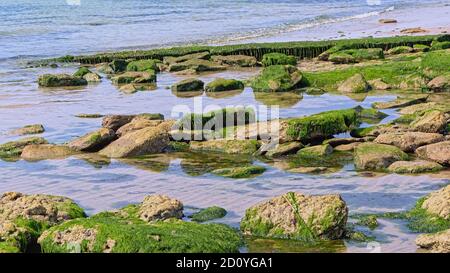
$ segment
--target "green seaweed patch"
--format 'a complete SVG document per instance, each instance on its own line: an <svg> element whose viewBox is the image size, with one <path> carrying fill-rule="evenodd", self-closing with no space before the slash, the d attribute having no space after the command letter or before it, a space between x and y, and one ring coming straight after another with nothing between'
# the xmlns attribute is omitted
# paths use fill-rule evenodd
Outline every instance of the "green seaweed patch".
<svg viewBox="0 0 450 273"><path fill-rule="evenodd" d="M192 221L199 222L203 222L221 218L225 217L227 213L227 211L223 208L217 206L213 206L201 210L197 212L196 212L189 216L192 220Z"/></svg>
<svg viewBox="0 0 450 273"><path fill-rule="evenodd" d="M244 236L244 240L245 240L248 251L252 253L343 253L347 249L343 240L324 240L309 242L294 240L287 239L265 238L254 236Z"/></svg>
<svg viewBox="0 0 450 273"><path fill-rule="evenodd" d="M214 170L210 173L220 176L228 178L233 178L237 179L246 178L251 178L261 174L265 172L267 168L260 166L242 166L244 167L239 167L223 168Z"/></svg>
<svg viewBox="0 0 450 273"><path fill-rule="evenodd" d="M378 225L377 215L373 214L356 214L358 215L353 215L352 218L357 219L356 225L363 226L365 226L371 229L372 230L378 227L379 223Z"/></svg>
<svg viewBox="0 0 450 273"><path fill-rule="evenodd" d="M154 59L151 59L147 60L140 60L129 62L126 68L127 71L136 71L140 72L152 70L158 72L159 72L159 67L158 65L162 63L160 60Z"/></svg>
<svg viewBox="0 0 450 273"><path fill-rule="evenodd" d="M264 55L261 62L263 66L282 65L295 65L297 64L297 60L295 56L289 56L285 54L281 53L267 53L269 54L264 54Z"/></svg>
<svg viewBox="0 0 450 273"><path fill-rule="evenodd" d="M80 67L73 75L73 76L82 78L84 76L89 73L93 73L86 67Z"/></svg>
<svg viewBox="0 0 450 273"><path fill-rule="evenodd" d="M236 107L234 108L225 108L204 113L200 114L196 113L191 113L184 116L178 121L178 125L180 129L191 129L200 130L204 129L220 131L223 128L230 126L242 125L255 122L256 120L256 116L253 108L247 107Z"/></svg>
<svg viewBox="0 0 450 273"><path fill-rule="evenodd" d="M39 137L26 137L28 138L23 138L16 141L11 141L0 145L0 158L12 158L20 156L24 147L28 145L35 144L45 144L49 143L43 138Z"/></svg>

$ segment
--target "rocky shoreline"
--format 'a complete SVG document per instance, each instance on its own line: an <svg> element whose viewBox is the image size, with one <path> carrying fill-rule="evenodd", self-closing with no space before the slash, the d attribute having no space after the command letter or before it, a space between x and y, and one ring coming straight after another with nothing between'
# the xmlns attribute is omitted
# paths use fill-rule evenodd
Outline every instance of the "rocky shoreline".
<svg viewBox="0 0 450 273"><path fill-rule="evenodd" d="M265 172L266 168L245 160L246 157L281 161L284 171L319 175L333 171L344 162L352 162L357 170L363 172L409 174L430 173L448 170L450 165L450 50L450 37L446 35L435 36L348 40L321 42L243 45L216 47L179 48L61 58L47 63L58 67L57 61L75 61L83 64L74 74L43 74L37 82L41 88L80 87L109 79L120 92L131 94L153 88L157 84L158 72L172 73L189 77L171 86L173 93L205 92L219 95L240 92L247 86L262 97L278 94L335 92L356 98L366 96L368 92L391 92L399 95L394 101L373 103L371 108L360 107L322 112L314 115L277 120L257 121L249 108L227 108L202 114L189 114L178 120L167 119L160 113L137 113L133 115L117 115L83 114L80 118L103 118L101 128L63 144L51 144L42 137L28 137L0 145L0 158L10 161L22 160L35 161L90 155L97 161L115 159L132 160L137 157L154 154L184 153L197 173L194 157L204 154L217 154L219 158L237 154L245 163L231 166L221 164L199 170L230 179L239 179L255 177ZM370 240L369 235L355 232L346 224L349 213L345 201L338 195L311 196L298 193L288 193L249 208L241 222L241 233L222 225L180 221L183 215L181 202L165 196L156 195L146 197L142 204L124 208L116 212L106 212L86 218L82 209L66 198L41 195L26 196L19 193L7 193L2 196L2 207L11 208L0 213L0 250L7 252L27 251L38 246L44 252L68 252L68 245L77 244L81 252L237 252L244 242L242 236L308 241L325 240ZM450 195L447 187L422 199L412 211L394 216L411 221L415 232L431 232L417 237L417 245L430 251L449 252L449 219ZM198 75L231 69L238 67L262 67L258 76L244 80L218 78L208 83L197 79ZM14 135L35 135L45 131L45 124L34 124L10 131ZM191 219L214 219L216 214L223 217L227 212L216 206ZM401 116L388 124L378 124L386 116L383 109L397 109ZM131 238L135 230L144 237ZM149 236L155 239L151 244L143 240ZM276 132L267 131L277 122ZM69 211L60 204L70 204ZM204 129L209 123L215 126ZM244 117L239 124L237 117ZM78 213L73 217L72 208ZM347 137L335 137L345 133ZM368 127L362 123L374 124ZM167 236L174 233L180 236Z"/></svg>

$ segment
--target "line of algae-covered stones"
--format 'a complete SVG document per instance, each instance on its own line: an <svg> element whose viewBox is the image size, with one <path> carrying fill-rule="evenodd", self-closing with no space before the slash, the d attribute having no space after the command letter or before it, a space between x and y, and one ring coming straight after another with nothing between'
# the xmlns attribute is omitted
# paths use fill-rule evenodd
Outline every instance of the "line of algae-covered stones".
<svg viewBox="0 0 450 273"><path fill-rule="evenodd" d="M438 36L375 38L335 41L240 45L217 47L190 47L102 54L90 56L67 57L57 60L94 64L100 63L105 74L116 84L131 90L155 84L158 71L185 72L193 75L206 71L222 71L231 66L265 66L260 74L248 83L255 92L269 93L292 91L304 87L348 94L365 93L372 89L405 89L403 95L393 101L374 103L371 109L356 108L330 111L309 116L280 120L279 145L267 149L258 129L275 121L256 121L249 109L226 109L198 115L188 115L179 121L167 120L160 114L108 115L103 118L101 128L62 145L50 144L41 137L29 137L0 145L0 157L9 160L25 159L30 161L91 154L104 158L130 159L151 154L182 152L189 154L185 167L194 174L204 173L195 159L205 152L234 160L234 154L246 163L229 167L225 164L207 165L206 172L228 178L246 178L263 174L266 168L252 163L255 157L269 164L275 159L290 159L287 171L295 173L321 173L332 169L337 161L352 160L358 170L368 171L406 173L436 172L450 166L449 101L440 99L449 89L448 77L450 68L449 35ZM416 242L419 246L433 251L448 252L449 195L449 186L418 201L411 212L381 215L355 215L356 225L348 224L348 207L339 195L310 196L297 193L288 193L249 208L241 222L241 233L224 225L195 223L226 215L222 208L213 207L192 216L192 222L180 220L183 215L181 202L164 196L148 196L141 204L129 206L117 211L101 213L87 218L81 208L66 198L41 195L4 194L1 200L0 248L6 252L40 250L46 252L218 252L237 252L243 243L242 236L298 240L313 244L320 241L341 239L370 240L368 236L354 229L358 224L376 228L376 217L393 217L407 220L412 231L434 233L419 236ZM82 85L102 79L100 75L83 66L73 75L42 75L38 84L48 87ZM380 120L386 115L380 109L397 108L402 117L388 124L360 128L360 123L369 119ZM226 92L244 87L242 82L219 78L207 88L208 92ZM326 64L331 68L321 71L301 71L302 58L313 58ZM234 117L243 112L245 126L233 123L226 127L203 130L203 126ZM178 91L206 88L195 78L176 85ZM223 138L234 135L240 128L256 138L240 140ZM200 137L195 141L176 138L179 134ZM333 138L336 134L350 132L352 138ZM202 125L199 131L190 128L198 122ZM433 92L432 96L418 92Z"/></svg>

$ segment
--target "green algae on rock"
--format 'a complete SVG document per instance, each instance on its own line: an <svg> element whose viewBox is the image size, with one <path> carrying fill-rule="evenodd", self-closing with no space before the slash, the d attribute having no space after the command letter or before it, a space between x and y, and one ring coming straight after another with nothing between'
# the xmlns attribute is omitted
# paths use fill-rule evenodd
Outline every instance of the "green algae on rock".
<svg viewBox="0 0 450 273"><path fill-rule="evenodd" d="M243 67L252 67L257 65L257 60L256 58L252 56L240 55L231 55L225 56L217 55L215 56L211 56L211 60L219 63L222 65L227 65Z"/></svg>
<svg viewBox="0 0 450 273"><path fill-rule="evenodd" d="M395 173L402 174L415 174L422 173L437 172L443 169L443 167L439 164L435 162L422 160L417 160L415 161L399 161L395 162L388 167L388 171Z"/></svg>
<svg viewBox="0 0 450 273"><path fill-rule="evenodd" d="M358 73L357 73L343 82L338 88L338 91L345 93L364 93L369 91L370 87L368 83L362 74Z"/></svg>
<svg viewBox="0 0 450 273"><path fill-rule="evenodd" d="M115 132L111 129L105 128L100 129L73 140L68 143L69 148L78 151L94 152L98 151L103 148L111 142L116 138Z"/></svg>
<svg viewBox="0 0 450 273"><path fill-rule="evenodd" d="M45 130L42 124L33 124L31 125L27 125L21 128L11 131L10 134L17 135L25 135L36 134L40 134L44 132Z"/></svg>
<svg viewBox="0 0 450 273"><path fill-rule="evenodd" d="M409 156L397 147L383 144L371 143L362 143L355 148L355 153L354 162L357 169L370 170L383 170L396 161L404 161L408 160Z"/></svg>
<svg viewBox="0 0 450 273"><path fill-rule="evenodd" d="M297 63L295 56L289 56L285 54L281 53L269 53L263 55L262 60L261 62L263 66L282 65L294 65L294 67Z"/></svg>
<svg viewBox="0 0 450 273"><path fill-rule="evenodd" d="M222 218L226 216L227 212L225 209L217 206L213 206L203 209L199 210L201 211L196 212L189 216L192 220L192 221L199 222L203 222L212 220Z"/></svg>
<svg viewBox="0 0 450 273"><path fill-rule="evenodd" d="M237 179L242 178L250 178L261 174L265 172L267 168L260 166L244 166L242 167L234 167L217 169L212 171L211 173L220 176L228 178L233 178Z"/></svg>
<svg viewBox="0 0 450 273"><path fill-rule="evenodd" d="M151 59L147 60L140 60L129 62L126 68L127 71L135 71L140 72L152 70L158 72L159 72L159 68L158 64L163 63L159 60Z"/></svg>
<svg viewBox="0 0 450 273"><path fill-rule="evenodd" d="M87 81L85 79L74 76L73 76L66 74L45 74L38 77L38 85L42 87L61 87L76 86L80 86L87 85Z"/></svg>
<svg viewBox="0 0 450 273"><path fill-rule="evenodd" d="M83 78L86 74L91 73L93 73L86 67L80 67L73 75L73 76L81 78Z"/></svg>
<svg viewBox="0 0 450 273"><path fill-rule="evenodd" d="M330 155L333 151L333 147L331 145L327 144L322 144L324 145L320 145L312 146L300 149L297 153L297 155L301 157L308 158L322 157Z"/></svg>
<svg viewBox="0 0 450 273"><path fill-rule="evenodd" d="M230 154L252 154L256 152L260 146L259 141L255 140L235 140L217 139L219 140L195 141L190 141L190 150L195 151L205 151L220 152Z"/></svg>
<svg viewBox="0 0 450 273"><path fill-rule="evenodd" d="M198 79L193 78L190 78L179 81L171 86L171 90L174 92L189 92L194 91L203 90L204 84L204 82Z"/></svg>
<svg viewBox="0 0 450 273"><path fill-rule="evenodd" d="M131 71L120 74L111 78L112 82L115 84L128 84L133 83L142 84L155 83L156 81L156 74L154 70L145 70L147 71L139 72Z"/></svg>
<svg viewBox="0 0 450 273"><path fill-rule="evenodd" d="M284 92L292 90L298 87L301 82L302 78L302 74L295 66L287 65L273 65L264 68L260 74L251 82L251 86L255 92Z"/></svg>
<svg viewBox="0 0 450 273"><path fill-rule="evenodd" d="M208 83L205 87L205 91L208 92L221 92L226 91L239 90L244 89L244 85L242 81L232 79L216 78L216 79Z"/></svg>
<svg viewBox="0 0 450 273"><path fill-rule="evenodd" d="M22 153L24 147L33 144L48 144L47 140L43 138L39 137L26 137L28 138L23 138L15 141L11 141L0 145L0 158L17 157Z"/></svg>

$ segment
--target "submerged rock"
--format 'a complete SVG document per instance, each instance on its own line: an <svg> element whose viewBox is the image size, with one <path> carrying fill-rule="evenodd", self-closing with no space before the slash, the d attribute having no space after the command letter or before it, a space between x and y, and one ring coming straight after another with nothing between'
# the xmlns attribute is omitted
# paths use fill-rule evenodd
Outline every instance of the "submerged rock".
<svg viewBox="0 0 450 273"><path fill-rule="evenodd" d="M183 62L194 59L202 59L206 60L210 58L210 56L209 52L204 51L206 52L201 52L197 53L189 54L177 57L164 57L163 59L163 63L169 65L174 63L178 63Z"/></svg>
<svg viewBox="0 0 450 273"><path fill-rule="evenodd" d="M205 90L207 92L219 92L226 91L239 90L244 89L244 85L242 81L232 79L216 78L216 79L206 85Z"/></svg>
<svg viewBox="0 0 450 273"><path fill-rule="evenodd" d="M233 140L217 139L219 140L196 141L190 141L190 150L195 151L203 151L220 152L230 154L252 154L256 152L260 146L260 143L256 140Z"/></svg>
<svg viewBox="0 0 450 273"><path fill-rule="evenodd" d="M410 125L412 130L417 131L429 133L439 133L443 131L446 127L447 123L447 118L443 112L435 110L432 110L427 112L413 121Z"/></svg>
<svg viewBox="0 0 450 273"><path fill-rule="evenodd" d="M36 145L32 144L27 146L23 148L23 150L21 154L21 158L28 161L35 161L51 159L62 159L73 155L77 153L76 151L68 147L63 145L45 144Z"/></svg>
<svg viewBox="0 0 450 273"><path fill-rule="evenodd" d="M197 212L196 212L189 216L192 220L192 221L199 222L203 222L221 218L225 217L227 213L227 211L223 208L217 206L213 206L201 210Z"/></svg>
<svg viewBox="0 0 450 273"><path fill-rule="evenodd" d="M263 70L252 82L251 85L254 91L259 92L284 92L292 90L298 87L302 79L302 73L295 66L287 65L273 65L265 68Z"/></svg>
<svg viewBox="0 0 450 273"><path fill-rule="evenodd" d="M297 151L303 147L303 144L299 142L287 142L280 144L276 145L273 149L268 150L266 154L265 155L269 157L277 157L284 156L290 154L296 153Z"/></svg>
<svg viewBox="0 0 450 273"><path fill-rule="evenodd" d="M11 131L10 134L17 135L21 135L38 134L43 133L45 130L42 124L34 124L32 125L27 125L21 128Z"/></svg>
<svg viewBox="0 0 450 273"><path fill-rule="evenodd" d="M444 140L444 136L440 134L434 133L410 132L403 133L389 133L381 134L373 141L376 143L392 145L396 146L406 152L414 152L418 147L442 141Z"/></svg>
<svg viewBox="0 0 450 273"><path fill-rule="evenodd" d="M171 218L181 219L183 216L183 204L178 200L170 198L164 195L150 195L145 197L142 203L139 208L138 214L140 219L147 222L150 222L158 220L165 220Z"/></svg>
<svg viewBox="0 0 450 273"><path fill-rule="evenodd" d="M101 149L107 145L114 140L116 136L114 130L106 128L103 128L87 134L68 143L68 147L74 150L79 151L91 152L95 152Z"/></svg>
<svg viewBox="0 0 450 273"><path fill-rule="evenodd" d="M338 91L345 93L363 93L367 92L370 88L369 84L367 82L362 74L358 73L344 81L338 88Z"/></svg>
<svg viewBox="0 0 450 273"><path fill-rule="evenodd" d="M257 61L255 57L251 56L241 55L229 55L225 56L217 55L216 56L212 56L211 59L212 61L217 62L222 65L227 65L243 67L252 67L257 65Z"/></svg>
<svg viewBox="0 0 450 273"><path fill-rule="evenodd" d="M80 86L87 85L87 81L85 79L66 74L46 74L39 76L38 82L39 86L46 87L55 87L74 86Z"/></svg>
<svg viewBox="0 0 450 273"><path fill-rule="evenodd" d="M155 83L156 81L156 75L154 71L146 71L142 72L126 72L113 77L111 79L114 84L131 84L129 83L144 84Z"/></svg>
<svg viewBox="0 0 450 273"><path fill-rule="evenodd" d="M429 234L422 234L417 237L415 241L416 245L423 249L429 250L429 251L437 253L450 253L450 229L441 232Z"/></svg>
<svg viewBox="0 0 450 273"><path fill-rule="evenodd" d="M395 19L381 19L380 18L379 23L386 24L397 23L397 20Z"/></svg>
<svg viewBox="0 0 450 273"><path fill-rule="evenodd" d="M261 166L245 166L241 167L234 167L217 169L212 171L211 173L220 176L228 178L249 178L264 173L266 170L266 168Z"/></svg>
<svg viewBox="0 0 450 273"><path fill-rule="evenodd" d="M308 147L301 149L297 152L297 155L303 157L321 157L329 155L333 152L333 148L332 146L328 144L323 144L325 145L320 145Z"/></svg>
<svg viewBox="0 0 450 273"><path fill-rule="evenodd" d="M439 163L440 164L446 165L450 165L450 141L442 141L444 142L440 142L423 146L419 148L416 150L416 154L421 158L428 159Z"/></svg>
<svg viewBox="0 0 450 273"><path fill-rule="evenodd" d="M444 168L439 164L431 161L417 160L415 161L398 161L393 163L388 167L388 171L390 172L402 174L414 174L418 173L435 172L442 170Z"/></svg>
<svg viewBox="0 0 450 273"><path fill-rule="evenodd" d="M203 90L204 84L204 82L198 79L192 78L188 78L190 79L185 79L172 85L171 88L172 91L177 92L187 92L194 91Z"/></svg>
<svg viewBox="0 0 450 273"><path fill-rule="evenodd" d="M28 138L23 138L18 140L5 143L0 145L0 158L9 157L15 157L20 156L24 147L25 147L32 144L45 144L49 143L43 138L39 137L26 137Z"/></svg>
<svg viewBox="0 0 450 273"><path fill-rule="evenodd" d="M296 167L298 168L294 168L287 170L288 172L295 173L308 174L315 173L319 173L327 171L329 169L326 167Z"/></svg>
<svg viewBox="0 0 450 273"><path fill-rule="evenodd" d="M268 201L258 204L247 209L245 215L241 221L241 229L244 234L261 237L284 238L303 240L338 239L344 235L348 211L346 204L339 195L327 195L317 196L305 195L298 193L291 192L280 196L276 197Z"/></svg>
<svg viewBox="0 0 450 273"><path fill-rule="evenodd" d="M403 161L408 160L408 155L398 148L397 147L383 144L371 143L362 143L355 148L354 162L357 169L366 170L379 170L387 168L388 166L397 161Z"/></svg>

